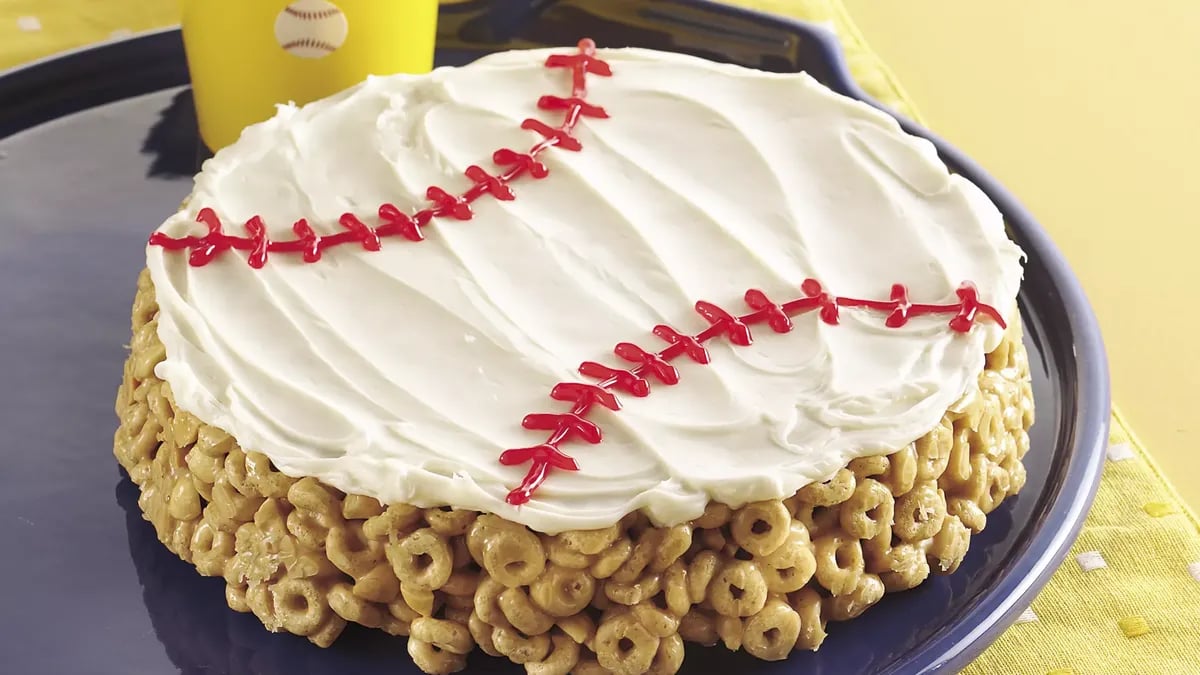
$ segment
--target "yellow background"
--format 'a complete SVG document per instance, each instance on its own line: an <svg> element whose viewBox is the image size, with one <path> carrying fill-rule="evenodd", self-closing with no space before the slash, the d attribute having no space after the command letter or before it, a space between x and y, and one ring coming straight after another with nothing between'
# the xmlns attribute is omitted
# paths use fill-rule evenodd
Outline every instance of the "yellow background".
<svg viewBox="0 0 1200 675"><path fill-rule="evenodd" d="M1194 341L1200 331L1200 271L1191 271L1200 254L1200 0L1145 0L1141 2L1045 0L844 0L869 43L895 73L932 128L975 158L1024 201L1063 249L1094 303L1110 354L1116 405L1192 508L1200 508L1200 354Z"/></svg>

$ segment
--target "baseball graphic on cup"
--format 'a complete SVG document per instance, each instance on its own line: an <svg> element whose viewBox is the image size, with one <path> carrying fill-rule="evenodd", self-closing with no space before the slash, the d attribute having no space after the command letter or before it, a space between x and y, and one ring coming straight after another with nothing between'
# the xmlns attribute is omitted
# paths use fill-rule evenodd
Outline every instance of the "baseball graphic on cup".
<svg viewBox="0 0 1200 675"><path fill-rule="evenodd" d="M344 44L348 34L348 22L344 13L334 4L325 0L298 0L286 6L277 16L274 28L276 39L281 48L289 54L300 58L319 59L330 55Z"/></svg>

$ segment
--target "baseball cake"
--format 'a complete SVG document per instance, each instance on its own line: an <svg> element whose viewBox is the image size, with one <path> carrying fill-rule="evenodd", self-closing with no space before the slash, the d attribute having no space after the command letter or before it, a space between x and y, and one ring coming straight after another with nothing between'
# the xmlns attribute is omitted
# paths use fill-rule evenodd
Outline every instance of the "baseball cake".
<svg viewBox="0 0 1200 675"><path fill-rule="evenodd" d="M230 607L326 647L352 622L404 637L416 666L431 674L457 672L475 649L522 664L531 675L675 673L689 643L716 644L770 661L819 647L831 622L853 619L882 598L957 568L990 511L1022 487L1034 407L1016 303L1024 254L1007 236L1001 214L976 186L949 172L929 142L906 134L891 116L825 88L806 74L772 74L676 54L634 49L598 50L586 39L576 47L508 52L427 74L378 77L305 107L285 106L206 162L186 203L151 235L133 309L133 339L117 401L116 457L140 489L139 505L164 544L204 575L224 577Z"/></svg>

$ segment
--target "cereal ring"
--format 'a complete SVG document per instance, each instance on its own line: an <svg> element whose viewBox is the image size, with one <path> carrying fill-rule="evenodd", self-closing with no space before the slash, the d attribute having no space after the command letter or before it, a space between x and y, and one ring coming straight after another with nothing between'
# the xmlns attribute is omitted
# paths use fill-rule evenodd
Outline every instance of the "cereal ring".
<svg viewBox="0 0 1200 675"><path fill-rule="evenodd" d="M977 534L985 528L987 520L987 516L975 501L954 496L946 501L946 510L948 515L955 516L973 532Z"/></svg>
<svg viewBox="0 0 1200 675"><path fill-rule="evenodd" d="M665 601L661 601L664 606L660 607L656 601L660 601L661 595L654 598L634 605L630 609L634 617L655 637L664 638L677 632L680 618L666 609Z"/></svg>
<svg viewBox="0 0 1200 675"><path fill-rule="evenodd" d="M953 441L953 429L944 421L930 432L915 442L914 447L916 453L917 467L916 481L937 480L946 469L949 462Z"/></svg>
<svg viewBox="0 0 1200 675"><path fill-rule="evenodd" d="M612 672L600 665L594 653L586 652L581 655L579 660L572 672L572 675L611 675Z"/></svg>
<svg viewBox="0 0 1200 675"><path fill-rule="evenodd" d="M273 600L274 615L284 629L296 635L309 636L317 632L326 621L330 608L318 587L311 580L288 577L272 585L270 595Z"/></svg>
<svg viewBox="0 0 1200 675"><path fill-rule="evenodd" d="M825 599L823 606L824 614L829 620L844 621L857 617L883 597L885 590L884 584L877 576L870 574L864 574L853 591L847 594Z"/></svg>
<svg viewBox="0 0 1200 675"><path fill-rule="evenodd" d="M530 596L537 606L551 616L560 617L569 617L582 611L592 599L595 589L595 580L584 571L551 565L530 585Z"/></svg>
<svg viewBox="0 0 1200 675"><path fill-rule="evenodd" d="M776 661L784 659L792 650L799 636L801 624L800 616L786 603L773 597L763 608L745 621L742 638L742 647L754 657L768 661Z"/></svg>
<svg viewBox="0 0 1200 675"><path fill-rule="evenodd" d="M470 526L479 514L471 510L461 510L445 506L436 508L426 509L422 512L425 521L431 529L444 537L456 537L465 534Z"/></svg>
<svg viewBox="0 0 1200 675"><path fill-rule="evenodd" d="M398 592L397 597L391 602L387 604L389 614L398 620L409 624L421 616L421 613L409 605L407 600L403 595ZM432 615L432 612L427 613Z"/></svg>
<svg viewBox="0 0 1200 675"><path fill-rule="evenodd" d="M969 442L970 428L956 423L953 428L951 440L951 448L945 471L941 475L938 482L950 493L950 487L957 483L965 483L970 479L971 471L970 461L971 451Z"/></svg>
<svg viewBox="0 0 1200 675"><path fill-rule="evenodd" d="M200 574L207 576L223 576L225 563L234 556L234 539L233 535L213 529L208 523L200 522L194 530L190 543L190 548L192 555L192 560Z"/></svg>
<svg viewBox="0 0 1200 675"><path fill-rule="evenodd" d="M360 495L351 494L346 496L342 503L342 514L345 519L352 519L363 520L380 515L384 512L384 508L380 502L373 498Z"/></svg>
<svg viewBox="0 0 1200 675"><path fill-rule="evenodd" d="M699 552L692 560L687 569L687 580L691 602L697 604L704 600L708 587L720 568L721 564L720 558L713 551L708 550Z"/></svg>
<svg viewBox="0 0 1200 675"><path fill-rule="evenodd" d="M617 572L632 554L633 545L629 538L622 537L598 555L595 561L589 569L591 576L598 580L607 579Z"/></svg>
<svg viewBox="0 0 1200 675"><path fill-rule="evenodd" d="M756 562L770 592L782 594L800 590L813 576L816 569L816 560L807 531L801 523L793 521L789 531L789 537L785 544L770 555Z"/></svg>
<svg viewBox="0 0 1200 675"><path fill-rule="evenodd" d="M946 514L946 504L944 495L934 481L924 481L896 499L893 526L894 535L907 542L919 541L930 538L940 530Z"/></svg>
<svg viewBox="0 0 1200 675"><path fill-rule="evenodd" d="M674 675L681 668L685 654L682 638L677 634L672 634L661 639L653 660L649 668L645 675Z"/></svg>
<svg viewBox="0 0 1200 675"><path fill-rule="evenodd" d="M481 568L484 564L483 557L483 548L485 543L495 532L520 527L519 525L490 514L485 514L477 517L467 530L466 541L469 552L472 558Z"/></svg>
<svg viewBox="0 0 1200 675"><path fill-rule="evenodd" d="M548 632L554 624L554 619L533 604L521 588L508 588L501 592L497 599L498 607L512 626L526 635L537 635Z"/></svg>
<svg viewBox="0 0 1200 675"><path fill-rule="evenodd" d="M730 523L730 530L733 538L739 546L755 556L768 556L782 545L789 536L791 517L785 506L780 501L762 501L749 504L736 511Z"/></svg>
<svg viewBox="0 0 1200 675"><path fill-rule="evenodd" d="M265 497L278 499L285 498L291 488L298 480L275 470L270 461L264 454L257 452L246 452L244 462L248 483L260 494Z"/></svg>
<svg viewBox="0 0 1200 675"><path fill-rule="evenodd" d="M728 523L730 519L732 512L729 506L716 502L709 502L702 515L691 522L693 527L699 529L716 529Z"/></svg>
<svg viewBox="0 0 1200 675"><path fill-rule="evenodd" d="M944 521L942 529L932 539L927 550L930 564L936 564L940 572L948 574L956 570L968 551L970 543L970 531L962 522L957 515L948 515Z"/></svg>
<svg viewBox="0 0 1200 675"><path fill-rule="evenodd" d="M415 588L408 585L404 582L401 582L400 595L405 603L420 615L425 616L432 616L440 606L440 598L435 595L433 591L421 588Z"/></svg>
<svg viewBox="0 0 1200 675"><path fill-rule="evenodd" d="M329 648L340 635L346 626L346 621L330 611L326 622L315 632L306 636L309 641L318 646L324 648Z"/></svg>
<svg viewBox="0 0 1200 675"><path fill-rule="evenodd" d="M444 620L460 625L466 626L470 616L473 612L472 608L468 606L453 606L447 602L440 612Z"/></svg>
<svg viewBox="0 0 1200 675"><path fill-rule="evenodd" d="M840 532L840 517L841 505L825 506L817 506L807 503L801 503L794 514L795 520L803 524L813 538L827 534L834 534Z"/></svg>
<svg viewBox="0 0 1200 675"><path fill-rule="evenodd" d="M891 555L893 548L892 544L893 538L891 524L881 528L879 533L873 538L861 541L864 558L864 570L873 573L881 573L891 570Z"/></svg>
<svg viewBox="0 0 1200 675"><path fill-rule="evenodd" d="M479 583L474 595L475 613L485 622L494 626L508 627L507 620L499 608L499 596L505 589L504 585L485 575L480 578Z"/></svg>
<svg viewBox="0 0 1200 675"><path fill-rule="evenodd" d="M252 519L265 500L260 497L248 497L236 491L221 474L211 488L212 499L204 511L205 520L215 528L227 532L235 532L239 525Z"/></svg>
<svg viewBox="0 0 1200 675"><path fill-rule="evenodd" d="M717 633L715 617L701 609L693 609L681 618L678 633L686 641L707 646L714 646L720 641L720 637Z"/></svg>
<svg viewBox="0 0 1200 675"><path fill-rule="evenodd" d="M615 578L603 582L603 591L605 596L613 602L621 605L630 606L637 604L654 596L661 590L661 576L657 574L648 574L632 583L624 584L616 582Z"/></svg>
<svg viewBox="0 0 1200 675"><path fill-rule="evenodd" d="M476 572L461 569L453 571L446 583L438 590L450 596L464 596L469 597L473 596L478 586L480 575Z"/></svg>
<svg viewBox="0 0 1200 675"><path fill-rule="evenodd" d="M525 667L528 675L569 675L579 660L580 649L578 644L568 637L560 634L555 634L551 636L552 647L550 653L545 659L537 662L526 662Z"/></svg>
<svg viewBox="0 0 1200 675"><path fill-rule="evenodd" d="M819 593L810 586L788 595L788 603L800 618L800 631L794 649L799 650L808 650L815 651L826 638L825 620L822 614L822 599Z"/></svg>
<svg viewBox="0 0 1200 675"><path fill-rule="evenodd" d="M633 583L641 576L655 555L663 536L661 531L653 529L647 529L638 536L637 541L630 556L618 570L612 575L612 579L620 583L627 584Z"/></svg>
<svg viewBox="0 0 1200 675"><path fill-rule="evenodd" d="M733 617L747 617L761 610L765 604L767 597L767 588L765 580L756 565L747 561L735 560L724 565L713 579L708 588L708 597L714 609L721 615Z"/></svg>
<svg viewBox="0 0 1200 675"><path fill-rule="evenodd" d="M879 480L889 488L893 495L899 496L911 490L915 481L918 467L914 445L910 445L889 455L889 466L888 471L881 475Z"/></svg>
<svg viewBox="0 0 1200 675"><path fill-rule="evenodd" d="M1008 492L1009 496L1016 495L1025 485L1027 478L1027 471L1015 449L1014 454L1007 458L1001 467L1010 474L1010 484Z"/></svg>
<svg viewBox="0 0 1200 675"><path fill-rule="evenodd" d="M879 576L886 591L893 592L914 588L928 578L931 570L925 551L922 547L912 544L902 544L893 548L889 553L887 569L879 571Z"/></svg>
<svg viewBox="0 0 1200 675"><path fill-rule="evenodd" d="M661 640L654 636L631 615L626 612L602 621L598 629L596 639L596 656L600 665L617 675L641 675L649 669L657 652Z"/></svg>
<svg viewBox="0 0 1200 675"><path fill-rule="evenodd" d="M650 566L652 572L661 572L676 561L688 550L692 543L692 528L690 524L684 523L668 528L662 535Z"/></svg>
<svg viewBox="0 0 1200 675"><path fill-rule="evenodd" d="M288 526L293 535L311 548L323 550L328 529L342 523L340 498L344 495L328 487L311 477L305 477L291 486L287 494L287 500L296 508L288 518Z"/></svg>
<svg viewBox="0 0 1200 675"><path fill-rule="evenodd" d="M389 613L389 614L383 617L383 621L379 628L387 634L395 636L408 636L410 632L410 623L397 619Z"/></svg>
<svg viewBox="0 0 1200 675"><path fill-rule="evenodd" d="M564 532L555 537L571 550L588 556L599 554L615 542L621 533L619 527L615 524L606 528L595 530L577 530Z"/></svg>
<svg viewBox="0 0 1200 675"><path fill-rule="evenodd" d="M1011 482L1011 476L1001 465L988 461L986 472L986 487L978 501L981 511L986 514L992 511L999 506L1002 500L1010 494Z"/></svg>
<svg viewBox="0 0 1200 675"><path fill-rule="evenodd" d="M827 480L822 482L810 484L800 489L797 494L804 502L817 506L830 506L841 503L850 497L856 487L856 479L853 472L845 468L840 470Z"/></svg>
<svg viewBox="0 0 1200 675"><path fill-rule="evenodd" d="M247 603L245 586L236 586L232 584L227 584L226 591L226 600L229 607L235 611L240 612L250 612L251 610Z"/></svg>
<svg viewBox="0 0 1200 675"><path fill-rule="evenodd" d="M814 542L816 563L815 577L819 583L835 596L851 592L857 585L864 571L864 561L860 542L856 539L851 539L841 535L827 535L819 538Z"/></svg>
<svg viewBox="0 0 1200 675"><path fill-rule="evenodd" d="M545 549L548 561L555 565L580 570L587 569L592 563L592 557L572 549L559 537L542 536L542 542Z"/></svg>
<svg viewBox="0 0 1200 675"><path fill-rule="evenodd" d="M429 643L442 651L463 655L469 653L474 647L474 641L466 625L454 622L426 617L422 617L413 621L411 625L411 638Z"/></svg>
<svg viewBox="0 0 1200 675"><path fill-rule="evenodd" d="M549 653L551 642L548 635L524 636L511 627L498 627L493 628L492 637L493 643L496 649L514 663L521 664L543 661Z"/></svg>
<svg viewBox="0 0 1200 675"><path fill-rule="evenodd" d="M513 528L494 532L488 537L483 546L483 567L491 577L509 588L526 585L532 582L543 572L546 560L544 551L538 537L524 528Z"/></svg>
<svg viewBox="0 0 1200 675"><path fill-rule="evenodd" d="M354 622L364 626L376 628L383 625L385 618L385 613L381 607L363 600L355 595L350 584L340 582L332 586L327 593L327 599L332 610L339 616L349 622Z"/></svg>
<svg viewBox="0 0 1200 675"><path fill-rule="evenodd" d="M247 472L246 455L240 448L236 447L226 454L223 466L225 476L232 486L240 493L247 496L261 496L249 482Z"/></svg>
<svg viewBox="0 0 1200 675"><path fill-rule="evenodd" d="M400 592L400 583L389 563L381 563L373 569L355 580L354 589L355 595L365 600L387 604L394 600Z"/></svg>
<svg viewBox="0 0 1200 675"><path fill-rule="evenodd" d="M677 561L666 569L661 578L664 598L666 606L675 616L681 617L688 613L692 604L687 581L687 572L682 561Z"/></svg>
<svg viewBox="0 0 1200 675"><path fill-rule="evenodd" d="M168 500L168 513L174 519L182 521L189 521L198 519L202 513L202 507L200 495L196 489L190 475L185 474L177 478L171 490Z"/></svg>
<svg viewBox="0 0 1200 675"><path fill-rule="evenodd" d="M472 612L469 617L467 625L473 639L477 645L482 651L490 656L497 657L502 655L495 646L492 639L493 633L493 626L481 619L476 613Z"/></svg>
<svg viewBox="0 0 1200 675"><path fill-rule="evenodd" d="M466 666L466 658L462 655L444 651L427 642L409 637L407 650L415 665L428 675L446 675L460 671Z"/></svg>
<svg viewBox="0 0 1200 675"><path fill-rule="evenodd" d="M591 643L594 639L596 631L595 623L589 614L582 611L573 615L559 619L556 626L577 643L581 645Z"/></svg>
<svg viewBox="0 0 1200 675"><path fill-rule="evenodd" d="M698 531L695 538L700 542L701 550L706 550L718 552L724 552L732 543L725 535L722 529L708 529ZM736 543L732 544L736 549Z"/></svg>
<svg viewBox="0 0 1200 675"><path fill-rule="evenodd" d="M744 627L741 619L734 617L722 615L717 615L714 620L715 628L717 633L726 649L730 651L737 651L741 649L744 632Z"/></svg>
<svg viewBox="0 0 1200 675"><path fill-rule="evenodd" d="M350 521L329 529L324 546L326 554L330 561L343 572L356 578L368 573L386 559L384 548L381 542L367 538L363 532L361 521Z"/></svg>
<svg viewBox="0 0 1200 675"><path fill-rule="evenodd" d="M450 550L445 539L430 528L422 528L398 540L390 540L385 547L386 556L392 566L394 572L403 585L410 588L430 591L439 589L447 582L452 572L452 560Z"/></svg>
<svg viewBox="0 0 1200 675"><path fill-rule="evenodd" d="M380 540L390 540L404 537L416 528L421 519L421 511L408 505L390 505L383 513L366 519L363 525L364 534L370 538Z"/></svg>
<svg viewBox="0 0 1200 675"><path fill-rule="evenodd" d="M855 475L857 481L883 474L888 471L889 463L888 457L880 455L875 456L859 457L851 461L847 466Z"/></svg>
<svg viewBox="0 0 1200 675"><path fill-rule="evenodd" d="M858 539L872 539L893 519L894 498L891 490L881 482L868 478L859 481L854 493L840 508L839 521L846 533Z"/></svg>

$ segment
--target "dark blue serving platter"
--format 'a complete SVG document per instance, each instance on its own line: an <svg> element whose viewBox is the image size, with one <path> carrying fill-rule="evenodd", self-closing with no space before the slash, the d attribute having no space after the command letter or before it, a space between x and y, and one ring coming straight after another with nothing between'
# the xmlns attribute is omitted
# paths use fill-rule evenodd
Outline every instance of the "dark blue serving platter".
<svg viewBox="0 0 1200 675"><path fill-rule="evenodd" d="M0 673L140 675L177 672L214 674L416 674L401 639L351 627L332 649L321 650L294 636L268 634L254 618L226 609L221 580L203 578L160 546L136 508L136 491L111 458L112 405L129 334L128 312L146 235L187 194L199 155L179 32L166 31L87 49L0 75L0 455ZM979 654L1024 609L1061 561L1081 526L1099 480L1109 421L1108 375L1101 338L1085 297L1057 249L1018 202L970 160L926 131L906 122L909 131L932 139L947 164L982 187L1006 215L1013 236L1029 255L1021 298L1038 412L1024 491L992 514L958 573L888 597L856 622L833 625L823 649L771 665L718 649L690 647L683 673L824 674L953 673ZM472 2L443 8L438 61L458 65L498 49L570 44L588 35L604 46L639 46L679 51L774 71L805 70L838 92L870 101L851 81L834 37L822 28L696 0L524 0L517 2ZM476 654L469 672L518 673L520 668Z"/></svg>

